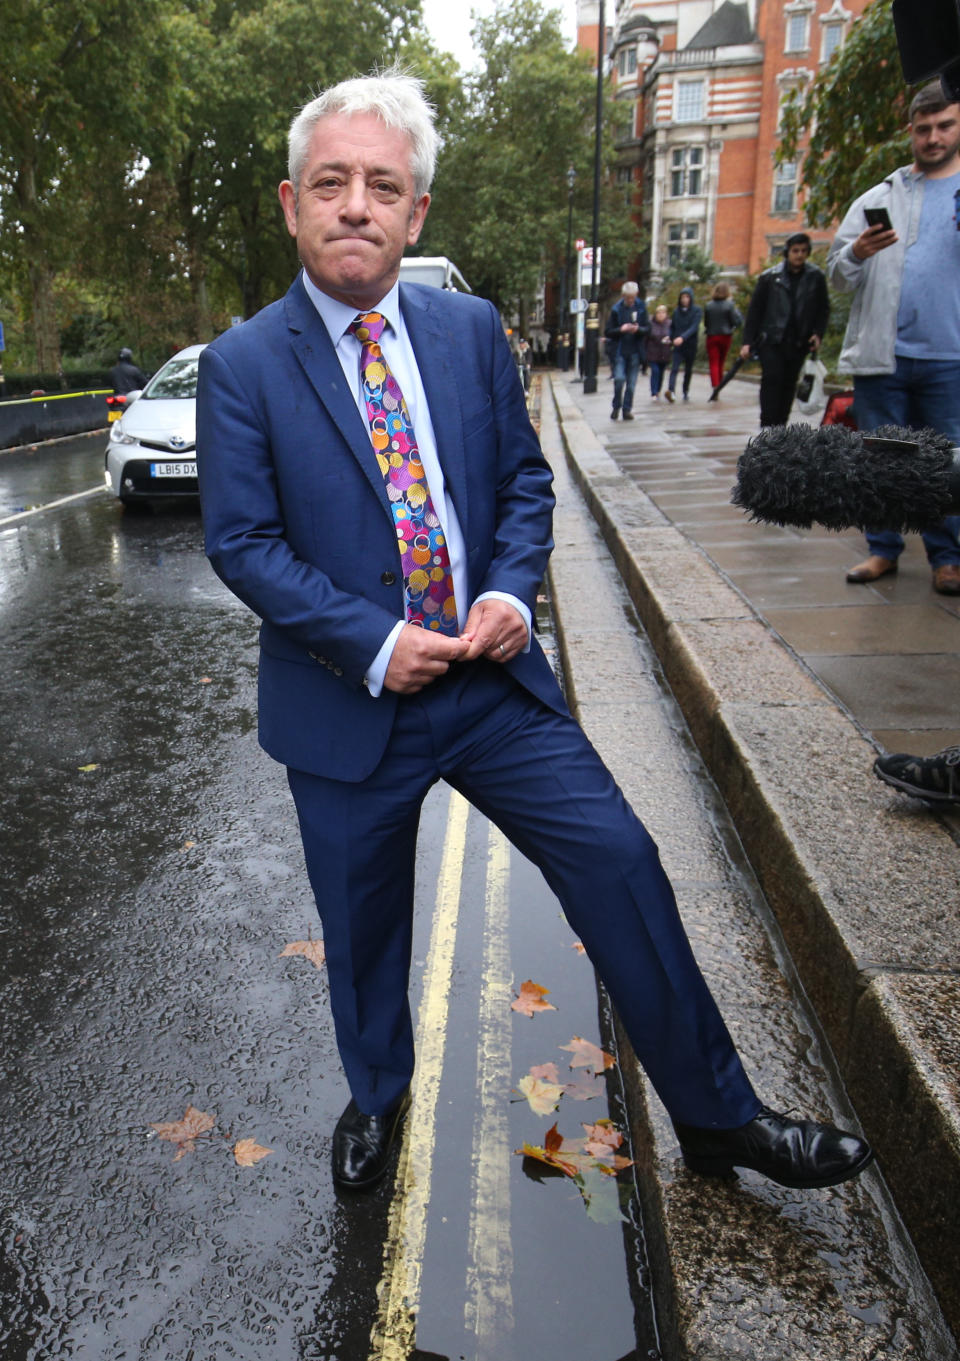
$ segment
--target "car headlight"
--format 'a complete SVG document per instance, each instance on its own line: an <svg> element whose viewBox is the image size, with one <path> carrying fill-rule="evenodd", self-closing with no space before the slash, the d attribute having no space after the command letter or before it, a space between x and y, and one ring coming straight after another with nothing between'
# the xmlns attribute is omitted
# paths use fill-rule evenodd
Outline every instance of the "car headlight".
<svg viewBox="0 0 960 1361"><path fill-rule="evenodd" d="M122 427L122 421L113 423L110 427L109 438L110 443L118 443L127 445L137 443L136 438L126 433Z"/></svg>

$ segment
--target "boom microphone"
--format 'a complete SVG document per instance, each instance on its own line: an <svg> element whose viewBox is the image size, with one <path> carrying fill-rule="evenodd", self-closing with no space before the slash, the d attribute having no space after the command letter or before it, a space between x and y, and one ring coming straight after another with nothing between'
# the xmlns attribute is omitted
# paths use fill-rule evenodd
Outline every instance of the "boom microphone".
<svg viewBox="0 0 960 1361"><path fill-rule="evenodd" d="M815 523L836 531L851 528L920 531L960 511L960 453L948 438L930 429L914 430L887 425L867 436L840 425L814 427L796 424L766 428L750 440L737 465L737 482L731 492L731 503L749 512L753 520L805 528Z"/></svg>

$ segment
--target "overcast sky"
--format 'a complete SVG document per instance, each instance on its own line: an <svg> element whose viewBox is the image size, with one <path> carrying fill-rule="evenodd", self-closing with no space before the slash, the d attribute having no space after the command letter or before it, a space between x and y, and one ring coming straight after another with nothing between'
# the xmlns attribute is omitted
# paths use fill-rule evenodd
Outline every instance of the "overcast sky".
<svg viewBox="0 0 960 1361"><path fill-rule="evenodd" d="M421 0L425 23L438 49L453 53L463 70L473 66L475 58L470 38L473 11L487 16L495 9L495 0ZM550 0L548 7L560 9L563 15L565 36L572 44L576 33L576 0Z"/></svg>

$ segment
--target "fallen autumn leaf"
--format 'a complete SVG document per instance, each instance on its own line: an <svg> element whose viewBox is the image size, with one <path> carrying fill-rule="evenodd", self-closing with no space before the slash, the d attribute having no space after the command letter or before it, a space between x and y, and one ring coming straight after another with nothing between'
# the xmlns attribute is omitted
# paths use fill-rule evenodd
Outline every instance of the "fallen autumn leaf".
<svg viewBox="0 0 960 1361"><path fill-rule="evenodd" d="M151 1123L151 1127L155 1130L161 1139L169 1141L179 1148L173 1161L178 1161L188 1152L194 1151L196 1138L212 1129L216 1123L215 1117L188 1104L183 1119L177 1122L159 1123Z"/></svg>
<svg viewBox="0 0 960 1361"><path fill-rule="evenodd" d="M570 1044L558 1046L574 1055L569 1065L571 1069L579 1067L587 1067L595 1072L599 1072L615 1066L617 1060L596 1045L575 1035Z"/></svg>
<svg viewBox="0 0 960 1361"><path fill-rule="evenodd" d="M546 1115L555 1110L563 1093L563 1088L559 1085L528 1074L521 1079L518 1084L518 1090L525 1097L534 1113L540 1115Z"/></svg>
<svg viewBox="0 0 960 1361"><path fill-rule="evenodd" d="M325 949L323 940L308 939L287 944L278 957L282 958L288 956L302 956L313 962L318 969L323 968L325 961Z"/></svg>
<svg viewBox="0 0 960 1361"><path fill-rule="evenodd" d="M526 980L521 986L518 996L511 1004L511 1009L531 1018L538 1011L557 1009L551 1004L546 1002L542 999L549 994L549 989L535 983L531 980Z"/></svg>
<svg viewBox="0 0 960 1361"><path fill-rule="evenodd" d="M573 1081L563 1085L563 1094L573 1100L582 1101L594 1099L605 1094L606 1088L604 1080L595 1073L584 1070L577 1073Z"/></svg>
<svg viewBox="0 0 960 1361"><path fill-rule="evenodd" d="M259 1145L253 1140L248 1138L237 1142L233 1150L236 1162L240 1166L248 1167L253 1165L274 1151Z"/></svg>

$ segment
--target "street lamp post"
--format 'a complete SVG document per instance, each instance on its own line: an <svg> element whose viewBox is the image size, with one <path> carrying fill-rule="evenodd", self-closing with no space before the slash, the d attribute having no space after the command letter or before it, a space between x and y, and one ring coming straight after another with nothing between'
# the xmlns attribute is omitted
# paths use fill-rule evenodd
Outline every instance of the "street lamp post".
<svg viewBox="0 0 960 1361"><path fill-rule="evenodd" d="M569 268L572 234L572 213L574 186L576 178L576 169L571 165L566 173L568 188L568 221L565 254L563 260L559 306L557 362L560 369L564 372L568 370L570 361L569 328L570 323Z"/></svg>
<svg viewBox="0 0 960 1361"><path fill-rule="evenodd" d="M599 0L598 52L597 71L595 147L594 162L592 261L591 274L591 292L585 330L584 379L584 393L595 393L597 389L597 377L599 350L599 304L597 275L599 247L599 207L602 137L604 59L605 51L605 0Z"/></svg>

